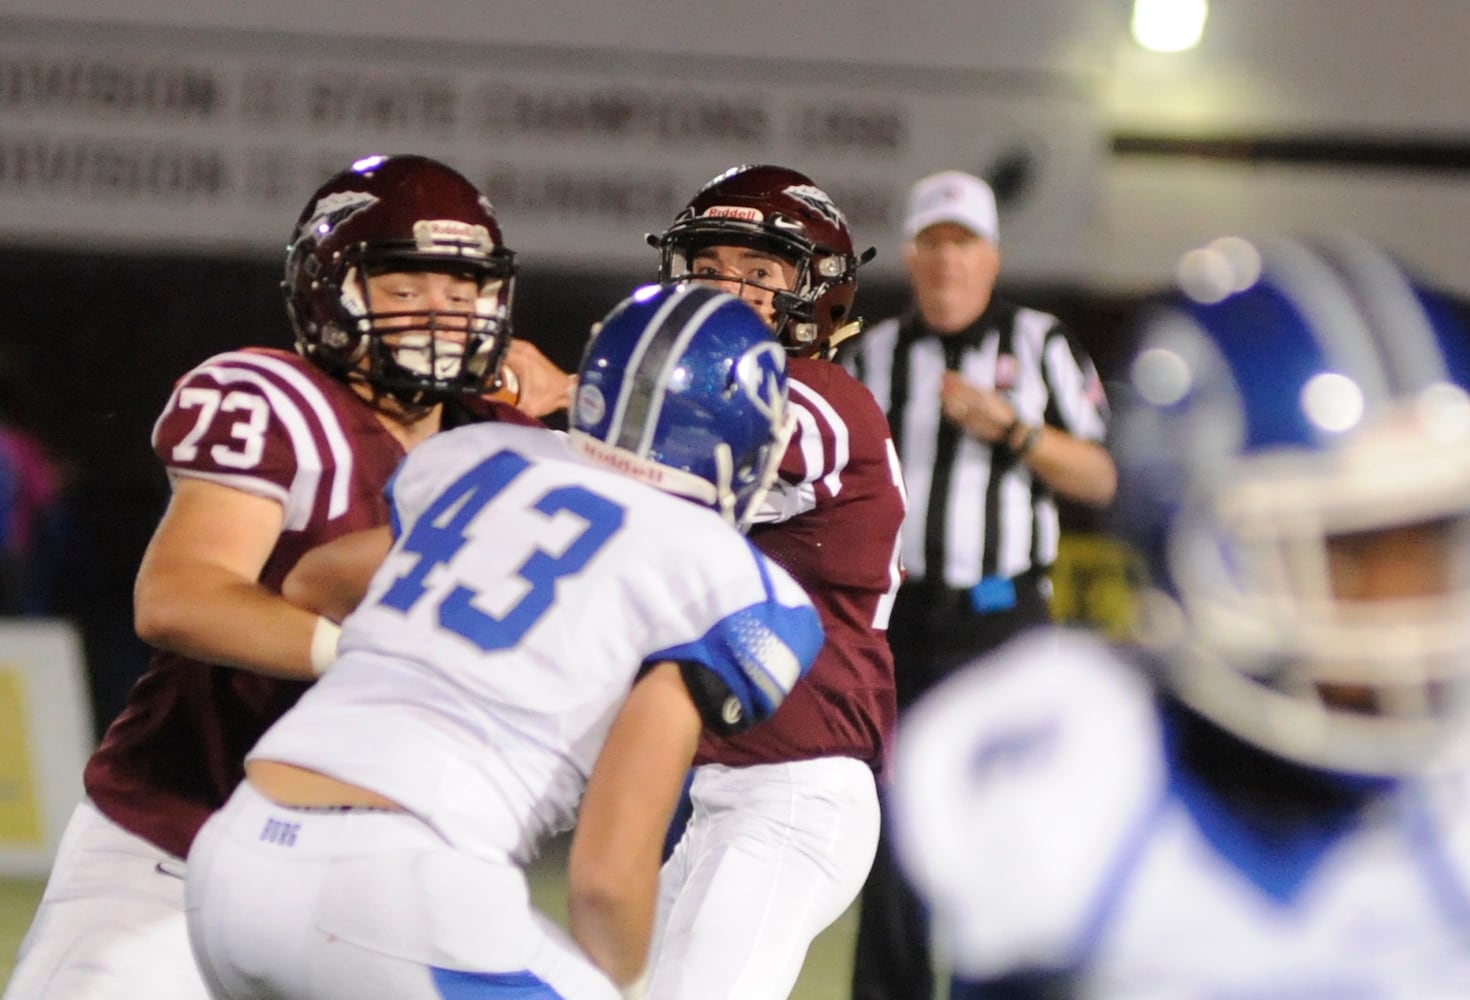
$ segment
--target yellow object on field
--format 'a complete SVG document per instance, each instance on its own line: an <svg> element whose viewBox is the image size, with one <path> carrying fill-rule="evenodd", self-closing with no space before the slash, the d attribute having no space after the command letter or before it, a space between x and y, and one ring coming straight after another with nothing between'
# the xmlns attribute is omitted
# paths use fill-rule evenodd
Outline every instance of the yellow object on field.
<svg viewBox="0 0 1470 1000"><path fill-rule="evenodd" d="M1060 623L1094 627L1113 639L1127 639L1132 627L1134 610L1133 599L1143 575L1142 563L1130 548L1110 536L1102 534L1064 534L1059 542L1058 556L1052 570L1053 595L1052 608L1053 618Z"/></svg>
<svg viewBox="0 0 1470 1000"><path fill-rule="evenodd" d="M47 873L68 817L83 794L81 774L93 743L85 664L79 632L72 622L62 619L32 618L0 618L0 877L33 877Z"/></svg>
<svg viewBox="0 0 1470 1000"><path fill-rule="evenodd" d="M38 848L43 846L43 827L35 777L35 765L30 751L31 741L26 703L27 691L26 678L17 664L0 661L0 844L10 847Z"/></svg>

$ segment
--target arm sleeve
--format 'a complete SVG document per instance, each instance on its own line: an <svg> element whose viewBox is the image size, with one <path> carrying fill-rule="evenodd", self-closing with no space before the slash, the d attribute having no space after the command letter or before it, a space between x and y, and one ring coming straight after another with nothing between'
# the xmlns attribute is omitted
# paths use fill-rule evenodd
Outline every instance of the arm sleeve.
<svg viewBox="0 0 1470 1000"><path fill-rule="evenodd" d="M181 378L153 428L152 447L172 476L195 476L280 502L285 510L285 530L303 530L319 506L330 519L342 515L349 503L353 448L323 387L297 363L262 353L235 351L213 357Z"/></svg>
<svg viewBox="0 0 1470 1000"><path fill-rule="evenodd" d="M1075 337L1062 324L1057 324L1044 336L1042 352L1042 373L1048 393L1047 422L1060 427L1081 440L1100 442L1105 439L1109 420L1109 410L1102 382L1094 364Z"/></svg>
<svg viewBox="0 0 1470 1000"><path fill-rule="evenodd" d="M762 578L764 599L722 615L697 640L661 650L645 658L645 663L670 660L680 663L691 694L708 722L711 707L718 709L717 728L732 732L768 719L810 667L825 639L820 619L808 596L787 574L746 542L746 546Z"/></svg>
<svg viewBox="0 0 1470 1000"><path fill-rule="evenodd" d="M782 459L780 473L782 481L791 484L815 484L838 477L848 462L847 429L840 413L816 390L803 382L792 380L790 384L790 399L797 418L797 428Z"/></svg>
<svg viewBox="0 0 1470 1000"><path fill-rule="evenodd" d="M298 471L297 444L309 455L314 444L299 406L263 375L243 366L208 362L188 373L176 386L154 427L152 445L156 455L172 474L194 475L224 482L248 492L277 499L285 506ZM302 433L293 435L293 425L299 426Z"/></svg>

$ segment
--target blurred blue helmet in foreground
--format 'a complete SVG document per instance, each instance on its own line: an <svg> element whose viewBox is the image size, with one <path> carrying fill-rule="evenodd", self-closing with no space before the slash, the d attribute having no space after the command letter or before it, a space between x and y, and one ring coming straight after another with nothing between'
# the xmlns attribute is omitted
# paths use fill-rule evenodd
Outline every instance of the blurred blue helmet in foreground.
<svg viewBox="0 0 1470 1000"><path fill-rule="evenodd" d="M1431 748L1465 709L1470 671L1470 537L1470 341L1450 302L1415 281L1380 249L1351 239L1313 247L1290 241L1258 246L1234 238L1218 240L1180 261L1179 292L1145 316L1111 444L1120 469L1116 530L1145 557L1153 579L1139 601L1140 639L1159 651L1165 681L1184 702L1226 729L1273 752L1316 767L1359 774L1399 774L1424 765Z"/></svg>
<svg viewBox="0 0 1470 1000"><path fill-rule="evenodd" d="M759 315L737 297L707 286L645 286L614 308L595 330L582 359L570 422L570 438L584 455L649 484L714 508L730 523L744 530L771 484L795 422L787 404L785 353Z"/></svg>

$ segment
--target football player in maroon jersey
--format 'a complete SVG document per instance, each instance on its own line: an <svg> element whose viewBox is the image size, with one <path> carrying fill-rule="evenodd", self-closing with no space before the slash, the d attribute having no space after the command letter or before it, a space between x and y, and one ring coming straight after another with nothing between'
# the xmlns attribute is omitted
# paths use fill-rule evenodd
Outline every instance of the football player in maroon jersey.
<svg viewBox="0 0 1470 1000"><path fill-rule="evenodd" d="M322 184L301 213L288 248L283 286L298 350L244 349L214 356L180 378L153 430L153 447L173 483L172 499L142 559L135 586L136 629L156 649L149 668L85 769L86 793L64 835L48 885L5 996L9 1000L170 1000L208 996L190 954L183 906L183 860L199 827L240 782L245 752L333 660L337 626L283 600L279 584L303 552L342 535L387 521L383 487L408 450L442 428L480 418L536 424L509 404L481 398L496 388L511 335L509 314L515 267L489 200L466 179L442 163L415 155L364 158Z"/></svg>
<svg viewBox="0 0 1470 1000"><path fill-rule="evenodd" d="M734 167L705 185L666 231L650 240L661 253L661 281L708 280L740 295L765 316L788 353L790 400L799 420L763 518L750 531L751 540L805 586L821 616L827 639L810 673L760 731L702 739L690 791L692 817L662 872L659 928L650 965L649 998L784 998L790 994L811 941L852 903L864 882L877 844L879 811L874 777L896 715L891 658L884 633L892 597L901 579L896 546L906 503L886 418L867 389L829 358L835 343L861 328L852 313L858 267L872 254L856 255L845 216L809 177L778 165Z"/></svg>

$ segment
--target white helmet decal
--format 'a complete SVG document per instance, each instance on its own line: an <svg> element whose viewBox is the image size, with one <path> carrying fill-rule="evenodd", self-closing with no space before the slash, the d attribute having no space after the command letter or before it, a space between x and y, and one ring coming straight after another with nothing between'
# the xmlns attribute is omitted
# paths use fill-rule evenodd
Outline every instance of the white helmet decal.
<svg viewBox="0 0 1470 1000"><path fill-rule="evenodd" d="M733 373L733 378L745 396L774 424L779 424L784 413L785 399L781 390L781 375L785 369L785 351L775 340L758 345L745 352L736 362Z"/></svg>
<svg viewBox="0 0 1470 1000"><path fill-rule="evenodd" d="M841 211L824 191L813 185L794 185L786 188L784 193L802 202L837 225L845 228L847 224L845 217Z"/></svg>
<svg viewBox="0 0 1470 1000"><path fill-rule="evenodd" d="M309 233L320 236L330 232L351 216L378 203L378 196L365 192L344 191L332 193L318 200L313 207L309 222L299 230L304 235Z"/></svg>

